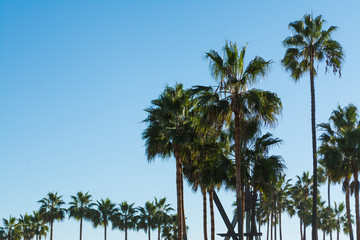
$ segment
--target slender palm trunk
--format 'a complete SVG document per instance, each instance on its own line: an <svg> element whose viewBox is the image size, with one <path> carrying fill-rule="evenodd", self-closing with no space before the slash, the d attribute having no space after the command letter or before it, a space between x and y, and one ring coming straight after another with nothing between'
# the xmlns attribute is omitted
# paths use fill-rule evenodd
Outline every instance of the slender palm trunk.
<svg viewBox="0 0 360 240"><path fill-rule="evenodd" d="M235 116L235 159L236 191L236 201L237 207L238 225L238 229L239 239L242 240L244 239L243 230L243 214L241 192L242 181L241 180L241 153L240 122L240 115L238 111L236 110L237 111L233 111Z"/></svg>
<svg viewBox="0 0 360 240"><path fill-rule="evenodd" d="M338 226L337 231L337 240L339 240L339 236L340 230L339 232L340 228Z"/></svg>
<svg viewBox="0 0 360 240"><path fill-rule="evenodd" d="M331 180L329 175L328 180L328 204L329 208L331 208L330 195L330 188ZM332 229L330 229L330 240L332 240Z"/></svg>
<svg viewBox="0 0 360 240"><path fill-rule="evenodd" d="M204 236L204 240L208 240L207 233L207 199L206 192L204 188L202 188L201 191L202 191L203 199L203 226Z"/></svg>
<svg viewBox="0 0 360 240"><path fill-rule="evenodd" d="M182 196L181 187L181 172L182 166L181 162L180 155L179 151L174 146L175 150L176 166L176 176L177 196L177 215L178 235L178 240L183 240L183 231L182 226L183 222L182 217L182 199L181 194Z"/></svg>
<svg viewBox="0 0 360 240"><path fill-rule="evenodd" d="M187 235L186 230L187 232L186 225L186 221L185 212L184 201L183 178L183 168L181 165L181 172L180 177L181 175L181 182L180 180L181 186L181 199L182 205L181 203L182 209L182 223L183 235L183 239L186 240L187 240Z"/></svg>
<svg viewBox="0 0 360 240"><path fill-rule="evenodd" d="M277 240L277 230L276 226L277 218L277 204L276 197L274 202L275 202L274 220L274 239Z"/></svg>
<svg viewBox="0 0 360 240"><path fill-rule="evenodd" d="M323 240L325 240L325 231L323 231Z"/></svg>
<svg viewBox="0 0 360 240"><path fill-rule="evenodd" d="M303 240L303 236L302 227L302 220L300 217L300 230L301 240Z"/></svg>
<svg viewBox="0 0 360 240"><path fill-rule="evenodd" d="M280 236L280 240L282 240L282 227L281 224L282 226L281 217L281 208L279 208L279 228Z"/></svg>
<svg viewBox="0 0 360 240"><path fill-rule="evenodd" d="M359 210L359 188L358 173L358 169L357 162L354 162L354 168L353 166L354 171L353 173L355 184L355 207L356 225L356 239L359 240L360 240L360 233Z"/></svg>
<svg viewBox="0 0 360 240"><path fill-rule="evenodd" d="M344 183L345 187L345 191L346 203L345 201L346 209L347 220L349 231L350 240L354 240L353 232L352 227L351 218L350 205L350 201L349 184L349 178L347 177L345 177Z"/></svg>
<svg viewBox="0 0 360 240"><path fill-rule="evenodd" d="M148 228L148 240L151 240L151 230L149 225Z"/></svg>
<svg viewBox="0 0 360 240"><path fill-rule="evenodd" d="M316 130L315 109L315 96L314 75L314 53L311 53L310 64L311 69L310 70L310 74L311 96L311 114L312 136L312 143L313 165L313 196L312 217L312 240L317 240L317 195L318 197L317 188L317 157L316 152L317 154L316 139Z"/></svg>
<svg viewBox="0 0 360 240"><path fill-rule="evenodd" d="M270 234L271 236L271 240L273 240L273 212L271 212L271 230Z"/></svg>
<svg viewBox="0 0 360 240"><path fill-rule="evenodd" d="M80 221L80 240L82 240L82 227L83 223L83 219L81 216Z"/></svg>
<svg viewBox="0 0 360 240"><path fill-rule="evenodd" d="M255 209L256 205L257 193L256 195L257 191L255 185L255 184L252 185L254 186L253 189L252 199L251 214L251 233L256 233L255 214ZM252 240L255 238L252 236L251 235L250 240Z"/></svg>
<svg viewBox="0 0 360 240"><path fill-rule="evenodd" d="M158 229L158 240L162 239L161 238L161 227L159 224Z"/></svg>
<svg viewBox="0 0 360 240"><path fill-rule="evenodd" d="M214 203L213 197L213 193L214 189L210 189L209 194L210 208L211 224L211 240L215 240L215 225L214 212L214 208L213 201Z"/></svg>
<svg viewBox="0 0 360 240"><path fill-rule="evenodd" d="M105 223L104 228L104 240L108 239L107 238L107 226Z"/></svg>
<svg viewBox="0 0 360 240"><path fill-rule="evenodd" d="M50 224L50 240L54 239L53 238L53 221L51 221Z"/></svg>
<svg viewBox="0 0 360 240"><path fill-rule="evenodd" d="M129 239L128 238L128 229L126 225L125 227L125 240Z"/></svg>
<svg viewBox="0 0 360 240"><path fill-rule="evenodd" d="M269 224L270 220L269 217L269 213L267 216L267 240L269 240Z"/></svg>

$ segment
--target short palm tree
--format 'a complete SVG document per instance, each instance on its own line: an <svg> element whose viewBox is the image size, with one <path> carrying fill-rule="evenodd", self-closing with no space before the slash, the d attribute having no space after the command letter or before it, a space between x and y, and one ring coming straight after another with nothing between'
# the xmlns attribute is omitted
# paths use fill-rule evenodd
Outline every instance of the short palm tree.
<svg viewBox="0 0 360 240"><path fill-rule="evenodd" d="M283 41L284 46L287 48L284 58L282 59L282 63L286 70L290 72L291 78L297 82L305 73L309 72L310 76L311 98L311 114L312 136L313 174L314 178L313 191L312 224L312 239L317 240L316 214L317 190L317 162L316 133L315 106L315 87L314 80L317 73L315 65L325 60L326 62L326 72L329 66L336 74L338 71L341 76L341 67L343 60L343 51L341 46L338 42L331 39L331 35L337 28L333 26L327 29L323 29L324 20L321 15L314 19L312 15L306 14L302 19L289 24L289 27L294 34Z"/></svg>
<svg viewBox="0 0 360 240"><path fill-rule="evenodd" d="M182 84L176 84L175 88L167 86L158 99L152 100L152 105L144 110L149 114L144 121L148 125L143 133L143 139L145 139L146 152L148 161L152 161L158 156L164 158L168 158L174 155L176 162L176 177L177 199L178 234L178 240L183 240L185 231L185 220L183 192L183 160L181 154L185 147L190 143L193 130L192 121L191 122L192 114L193 102L190 98L189 91L184 89Z"/></svg>
<svg viewBox="0 0 360 240"><path fill-rule="evenodd" d="M80 221L80 230L79 232L80 236L80 240L82 240L82 236L83 220L91 220L91 215L92 211L91 207L95 205L91 200L92 196L87 192L85 194L81 192L78 192L75 196L71 196L72 201L69 203L70 207L67 210L69 214L69 218L73 218L79 221Z"/></svg>
<svg viewBox="0 0 360 240"><path fill-rule="evenodd" d="M125 234L125 240L129 239L128 238L128 230L131 229L135 229L137 225L137 221L138 219L136 215L137 211L138 210L134 207L134 203L130 204L129 204L125 201L118 205L120 206L119 207L118 212L116 213L114 218L113 219L113 228L117 228L121 230L124 230Z"/></svg>
<svg viewBox="0 0 360 240"><path fill-rule="evenodd" d="M50 224L50 240L54 239L53 238L53 227L54 221L60 221L64 219L66 210L67 209L60 207L66 203L62 200L62 196L58 196L57 192L55 193L48 193L48 197L40 200L37 202L41 203L40 210L39 210L41 214L43 217L44 221Z"/></svg>
<svg viewBox="0 0 360 240"><path fill-rule="evenodd" d="M109 198L107 198L96 202L95 205L97 209L92 211L92 220L93 224L95 227L99 226L103 226L104 228L104 240L108 239L107 238L107 227L114 217L117 211L116 205L109 200Z"/></svg>
<svg viewBox="0 0 360 240"><path fill-rule="evenodd" d="M148 235L148 240L151 240L151 230L153 230L155 228L156 224L156 206L151 202L147 201L144 207L138 207L137 209L139 213L138 218L139 218L138 227L139 229L143 229Z"/></svg>
<svg viewBox="0 0 360 240"><path fill-rule="evenodd" d="M238 48L236 43L226 42L223 51L223 57L213 49L206 53L206 57L210 62L210 67L212 74L218 82L218 86L217 91L214 95L220 94L221 104L226 110L230 110L230 114L233 114L235 127L235 132L234 136L235 142L235 159L236 197L238 216L244 216L243 206L245 201L242 182L241 170L243 162L242 155L242 146L247 140L244 131L244 127L240 123L244 121L247 117L252 116L262 120L266 124L274 124L276 121L276 115L280 113L282 108L281 102L277 95L273 93L256 89L249 89L250 86L266 76L270 69L271 61L266 61L262 58L257 56L245 66L245 59L246 47ZM238 217L238 231L243 239L243 217ZM222 120L229 119L222 116Z"/></svg>
<svg viewBox="0 0 360 240"><path fill-rule="evenodd" d="M39 211L33 211L33 213L31 217L34 225L34 231L36 238L36 240L41 240L42 235L43 236L46 237L49 229L45 222L44 223L43 217Z"/></svg>
<svg viewBox="0 0 360 240"><path fill-rule="evenodd" d="M22 234L24 240L27 240L32 239L35 234L34 233L33 225L32 224L31 220L31 216L27 214L23 215L20 215L20 217L18 220L18 224L20 225Z"/></svg>
<svg viewBox="0 0 360 240"><path fill-rule="evenodd" d="M155 218L156 218L155 222L155 226L158 230L158 240L160 240L161 236L161 228L165 225L166 221L166 218L170 212L174 210L171 206L170 204L166 203L166 198L162 198L158 200L155 196L154 202L155 210Z"/></svg>
<svg viewBox="0 0 360 240"><path fill-rule="evenodd" d="M17 224L16 219L17 218L13 217L10 215L9 219L3 219L3 227L0 229L3 235L4 239L9 240L20 240L21 234L21 228L19 224Z"/></svg>

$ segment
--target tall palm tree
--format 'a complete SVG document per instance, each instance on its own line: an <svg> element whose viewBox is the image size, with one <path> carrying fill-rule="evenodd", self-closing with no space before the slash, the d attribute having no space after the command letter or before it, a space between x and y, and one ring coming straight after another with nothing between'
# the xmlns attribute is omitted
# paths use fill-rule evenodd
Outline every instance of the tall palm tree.
<svg viewBox="0 0 360 240"><path fill-rule="evenodd" d="M96 202L95 205L97 207L96 211L92 211L92 220L93 224L95 227L100 226L100 225L104 227L104 240L108 239L107 238L107 227L112 220L115 215L117 211L116 205L109 200L109 198L107 198Z"/></svg>
<svg viewBox="0 0 360 240"><path fill-rule="evenodd" d="M148 240L151 240L151 229L152 231L155 227L156 221L156 206L151 202L147 201L144 207L139 207L137 208L139 213L138 218L139 218L138 227L139 229L143 229L148 235Z"/></svg>
<svg viewBox="0 0 360 240"><path fill-rule="evenodd" d="M287 38L282 42L287 49L284 57L281 61L286 70L290 72L291 78L297 82L305 73L309 72L310 76L311 100L311 114L312 136L313 173L314 177L313 192L312 225L312 239L317 240L316 214L317 190L317 163L316 132L315 107L315 89L314 80L317 73L315 65L325 60L326 62L326 72L330 67L336 74L338 71L341 76L341 67L343 59L343 51L341 46L338 42L331 39L331 35L337 28L332 26L326 30L323 27L324 20L321 15L314 19L312 15L306 14L301 20L295 21L289 24L289 27L293 33L293 35Z"/></svg>
<svg viewBox="0 0 360 240"><path fill-rule="evenodd" d="M128 229L135 229L136 227L138 219L136 215L138 209L134 208L134 203L130 204L129 204L125 201L118 205L120 206L119 207L118 211L116 214L113 220L113 228L117 228L125 231L125 240L127 240L128 236Z"/></svg>
<svg viewBox="0 0 360 240"><path fill-rule="evenodd" d="M158 156L164 158L168 158L174 155L176 162L176 177L177 199L178 234L178 240L182 240L186 237L185 230L185 218L183 192L183 165L182 152L184 149L191 141L193 129L191 120L192 116L193 101L190 98L189 91L184 89L182 84L176 84L175 87L166 86L164 92L160 95L158 99L152 100L152 105L144 110L149 114L143 122L147 123L147 127L143 133L143 139L145 139L146 152L148 161L152 161Z"/></svg>
<svg viewBox="0 0 360 240"><path fill-rule="evenodd" d="M20 225L16 223L16 218L10 215L9 219L4 219L3 217L3 226L1 229L2 233L3 231L3 236L4 236L6 240L20 240L21 234L21 229Z"/></svg>
<svg viewBox="0 0 360 240"><path fill-rule="evenodd" d="M271 92L248 88L262 78L264 78L270 69L271 61L266 61L262 58L257 56L245 66L244 58L245 60L246 47L238 48L236 43L226 42L223 51L223 58L219 53L214 50L207 52L205 57L210 61L210 68L212 74L218 82L217 90L215 94L220 94L219 100L222 100L220 106L224 107L226 110L230 109L230 114L234 115L235 132L234 136L235 142L235 146L236 190L237 216L243 216L238 218L238 231L242 240L243 238L243 219L244 213L243 208L245 200L244 196L244 188L241 175L242 156L241 151L243 145L247 140L244 130L245 128L240 123L249 116L255 116L267 124L274 124L276 121L276 115L280 113L282 108L281 102L277 95Z"/></svg>
<svg viewBox="0 0 360 240"><path fill-rule="evenodd" d="M257 90L248 90L248 87L258 79L258 77L264 76L269 68L270 61L266 62L262 58L257 57L249 63L247 68L244 67L244 59L246 47L239 50L235 44L227 43L224 48L224 57L222 58L213 50L207 53L207 57L210 61L214 76L220 80L220 84L219 88L223 95L223 99L227 99L231 110L234 115L235 129L235 155L237 200L238 206L238 216L244 216L244 211L240 210L244 207L244 187L240 169L242 164L242 147L247 140L244 132L245 128L241 123L248 116L252 114L262 117L268 122L273 123L275 119L273 113L279 111L281 107L280 101L275 95L268 92L264 92ZM238 226L241 236L243 229L243 218L240 217Z"/></svg>
<svg viewBox="0 0 360 240"><path fill-rule="evenodd" d="M91 200L92 196L87 192L85 194L81 192L78 192L75 196L71 196L72 201L69 203L70 207L67 210L69 214L69 218L73 218L79 221L80 221L80 230L79 232L80 236L80 240L82 240L82 236L83 220L91 220L91 214L92 212L91 207L95 205Z"/></svg>
<svg viewBox="0 0 360 240"><path fill-rule="evenodd" d="M66 203L62 200L62 196L58 196L57 192L55 193L48 193L48 198L43 198L37 202L41 203L40 210L39 210L43 217L44 221L50 224L50 240L54 239L53 238L53 227L54 221L60 221L64 219L66 210L67 209L60 207Z"/></svg>
<svg viewBox="0 0 360 240"><path fill-rule="evenodd" d="M159 228L158 229L158 240L160 240L161 236L161 229L165 223L166 217L167 217L169 212L172 211L173 211L173 209L170 204L167 204L166 202L166 198L162 198L158 200L155 196L154 202L155 210L155 218L156 216L155 227Z"/></svg>

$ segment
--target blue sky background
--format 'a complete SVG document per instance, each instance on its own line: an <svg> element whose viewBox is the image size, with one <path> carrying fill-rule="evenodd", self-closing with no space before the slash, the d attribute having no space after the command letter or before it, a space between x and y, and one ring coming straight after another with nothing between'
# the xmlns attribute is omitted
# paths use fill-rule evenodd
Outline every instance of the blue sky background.
<svg viewBox="0 0 360 240"><path fill-rule="evenodd" d="M292 178L311 168L310 93L308 75L295 84L279 64L285 52L281 41L291 34L287 27L290 22L300 19L305 13L322 14L327 21L326 27L333 25L340 27L332 37L343 45L346 56L341 79L331 74L323 75L323 65L319 65L320 73L316 80L317 123L325 122L337 104L344 106L351 102L360 108L359 58L360 50L360 4L358 0L341 1L325 0L311 1L123 1L36 1L0 0L0 218L6 218L11 214L15 216L38 209L38 201L50 191L57 191L64 196L65 202L78 191L89 191L96 200L108 197L117 204L125 200L141 205L155 197L165 197L176 207L175 165L173 160L165 161L158 159L153 163L147 163L144 145L141 135L145 127L142 121L147 116L143 109L149 106L152 99L157 98L165 86L181 82L187 87L200 84L206 85L213 84L207 62L203 58L205 52L211 49L220 51L226 40L236 41L240 45L248 44L247 61L258 55L274 61L271 74L255 87L276 92L282 98L284 109L277 128L272 130L276 136L284 140L284 144L273 152L283 156L288 167L287 174ZM185 204L190 239L202 239L202 197L185 187ZM55 224L54 239L78 239L78 224L73 220L67 220L62 223ZM284 240L299 236L298 220L285 218L283 223ZM89 223L84 228L84 240L102 239L103 229L93 229ZM230 214L234 193L221 190L219 194L226 209ZM225 232L225 227L216 209L216 232ZM333 200L344 201L340 187L333 187ZM146 235L142 232L131 232L128 239L145 239ZM123 238L123 232L109 231L109 239Z"/></svg>

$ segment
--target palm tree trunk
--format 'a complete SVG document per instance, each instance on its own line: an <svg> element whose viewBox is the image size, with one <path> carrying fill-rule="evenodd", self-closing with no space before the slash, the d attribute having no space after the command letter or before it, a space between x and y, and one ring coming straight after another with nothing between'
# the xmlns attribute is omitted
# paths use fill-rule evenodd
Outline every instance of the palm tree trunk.
<svg viewBox="0 0 360 240"><path fill-rule="evenodd" d="M182 162L181 165L181 194L182 192L181 196L181 200L182 204L181 203L182 209L182 223L183 235L183 239L186 240L187 240L187 235L186 230L187 232L186 225L186 221L185 212L184 201L183 178L183 171Z"/></svg>
<svg viewBox="0 0 360 240"><path fill-rule="evenodd" d="M204 236L204 240L208 240L207 233L207 199L206 192L204 188L202 188L201 191L202 191L203 199L203 226Z"/></svg>
<svg viewBox="0 0 360 240"><path fill-rule="evenodd" d="M105 223L104 228L104 240L108 239L107 238L107 226Z"/></svg>
<svg viewBox="0 0 360 240"><path fill-rule="evenodd" d="M325 240L325 231L323 231L323 240Z"/></svg>
<svg viewBox="0 0 360 240"><path fill-rule="evenodd" d="M127 226L125 226L125 240L129 239L128 238L128 234L127 229L128 231Z"/></svg>
<svg viewBox="0 0 360 240"><path fill-rule="evenodd" d="M273 240L273 212L271 212L271 231L270 236L271 234L271 240Z"/></svg>
<svg viewBox="0 0 360 240"><path fill-rule="evenodd" d="M242 240L244 239L243 230L243 217L241 191L241 187L242 183L241 178L241 148L240 127L240 115L239 113L237 110L233 111L235 116L235 165L236 187L236 201L237 207L238 225L238 229L239 239Z"/></svg>
<svg viewBox="0 0 360 240"><path fill-rule="evenodd" d="M210 208L211 224L211 240L215 240L215 227L214 212L214 208L213 201L214 203L213 197L213 193L214 189L210 189L209 194Z"/></svg>
<svg viewBox="0 0 360 240"><path fill-rule="evenodd" d="M347 177L345 177L344 184L345 188L346 206L346 210L347 220L349 231L350 240L354 240L353 232L352 227L351 218L350 205L350 201L349 184L349 178Z"/></svg>
<svg viewBox="0 0 360 240"><path fill-rule="evenodd" d="M151 230L149 225L148 228L148 240L151 240Z"/></svg>
<svg viewBox="0 0 360 240"><path fill-rule="evenodd" d="M50 224L50 240L54 239L53 238L53 221L51 221Z"/></svg>
<svg viewBox="0 0 360 240"><path fill-rule="evenodd" d="M256 195L257 191L255 185L255 184L252 185L254 186L253 189L252 199L251 212L251 233L256 233L256 229L255 216L255 209L256 205L257 193ZM253 240L254 238L253 234L252 236L251 234L250 240Z"/></svg>
<svg viewBox="0 0 360 240"><path fill-rule="evenodd" d="M276 226L277 214L277 204L276 197L274 202L275 202L274 220L274 239L277 240L277 233L276 229L277 230Z"/></svg>
<svg viewBox="0 0 360 240"><path fill-rule="evenodd" d="M356 224L356 234L357 240L360 240L360 233L359 210L359 188L358 173L358 169L357 162L354 162L354 168L353 166L354 171L353 173L355 184L355 206Z"/></svg>
<svg viewBox="0 0 360 240"><path fill-rule="evenodd" d="M82 228L83 222L83 218L80 218L80 240L82 240Z"/></svg>
<svg viewBox="0 0 360 240"><path fill-rule="evenodd" d="M161 236L161 227L159 224L158 231L158 240L160 240Z"/></svg>
<svg viewBox="0 0 360 240"><path fill-rule="evenodd" d="M300 230L301 240L303 240L303 236L302 227L302 220L300 217Z"/></svg>
<svg viewBox="0 0 360 240"><path fill-rule="evenodd" d="M282 240L282 233L281 218L281 207L279 210L279 228L280 236L280 240Z"/></svg>
<svg viewBox="0 0 360 240"><path fill-rule="evenodd" d="M183 234L182 223L183 225L182 216L182 199L181 194L182 196L181 187L181 172L182 166L179 152L176 148L176 146L174 146L175 157L176 159L176 176L177 196L177 215L178 235L178 240L183 240Z"/></svg>
<svg viewBox="0 0 360 240"><path fill-rule="evenodd" d="M328 180L328 204L329 208L331 208L330 195L330 188L331 180L329 175ZM332 229L330 229L330 240L332 240Z"/></svg>
<svg viewBox="0 0 360 240"><path fill-rule="evenodd" d="M269 240L269 221L270 223L269 213L267 216L267 240Z"/></svg>
<svg viewBox="0 0 360 240"><path fill-rule="evenodd" d="M314 54L312 51L310 61L310 74L311 96L311 114L312 136L312 144L313 166L313 196L312 217L312 240L317 240L317 195L318 197L317 188L317 157L316 152L317 154L316 139L316 130L315 109L315 96L314 75Z"/></svg>

